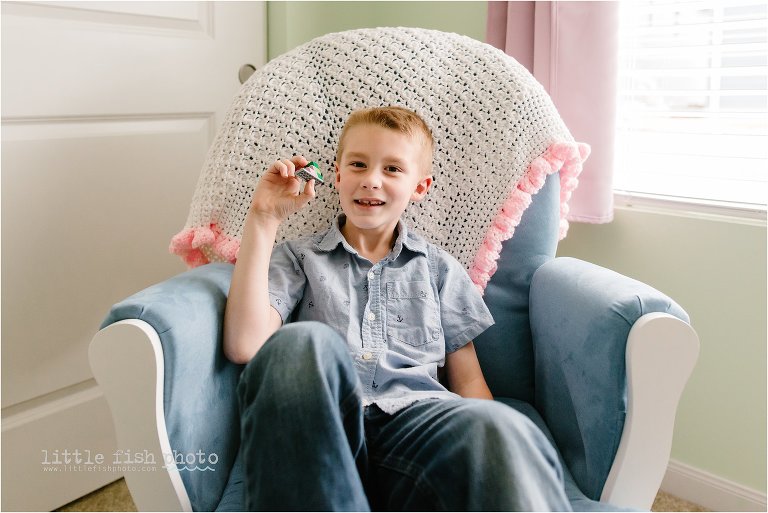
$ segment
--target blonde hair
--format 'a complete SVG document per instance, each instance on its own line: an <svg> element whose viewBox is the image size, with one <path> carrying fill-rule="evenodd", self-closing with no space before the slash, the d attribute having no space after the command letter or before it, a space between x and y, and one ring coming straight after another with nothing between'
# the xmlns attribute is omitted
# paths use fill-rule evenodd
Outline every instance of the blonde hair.
<svg viewBox="0 0 768 513"><path fill-rule="evenodd" d="M411 137L418 137L422 140L423 157L422 175L431 174L434 142L431 131L423 119L416 113L406 108L394 106L378 107L357 110L352 112L345 123L340 136L335 159L339 162L343 152L345 137L349 129L356 126L368 124L397 131Z"/></svg>

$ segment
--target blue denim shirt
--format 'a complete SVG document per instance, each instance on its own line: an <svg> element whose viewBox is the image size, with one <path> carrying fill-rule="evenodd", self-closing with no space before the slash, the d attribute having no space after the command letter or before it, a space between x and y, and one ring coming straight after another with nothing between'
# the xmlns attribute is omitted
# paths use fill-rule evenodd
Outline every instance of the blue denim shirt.
<svg viewBox="0 0 768 513"><path fill-rule="evenodd" d="M280 314L284 322L312 320L327 323L345 339L362 384L364 405L377 404L383 411L392 414L420 399L458 397L438 382L437 369L445 364L445 354L458 350L494 323L493 319L477 289L460 263L446 252L409 230L403 221L399 221L397 239L389 255L375 264L360 256L339 231L346 219L341 213L327 232L280 243L273 249L269 270L269 295L271 304Z"/></svg>

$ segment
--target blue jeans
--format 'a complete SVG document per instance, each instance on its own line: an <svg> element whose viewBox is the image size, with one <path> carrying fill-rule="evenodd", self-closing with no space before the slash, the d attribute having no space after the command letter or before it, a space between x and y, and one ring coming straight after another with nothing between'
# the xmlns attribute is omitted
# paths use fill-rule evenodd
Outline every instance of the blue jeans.
<svg viewBox="0 0 768 513"><path fill-rule="evenodd" d="M286 324L269 339L244 370L238 388L241 413L242 451L245 480L245 505L248 510L276 510L363 511L377 510L512 511L567 511L571 508L564 492L563 473L554 449L538 428L522 414L501 403L481 399L422 400L390 416L375 406L362 407L361 387L343 338L328 326L313 321Z"/></svg>

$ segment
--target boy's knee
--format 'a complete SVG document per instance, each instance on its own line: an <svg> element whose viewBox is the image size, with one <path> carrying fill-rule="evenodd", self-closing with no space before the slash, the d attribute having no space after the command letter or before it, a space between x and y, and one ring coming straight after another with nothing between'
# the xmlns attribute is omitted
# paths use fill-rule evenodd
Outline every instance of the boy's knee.
<svg viewBox="0 0 768 513"><path fill-rule="evenodd" d="M286 324L275 332L265 343L257 355L264 352L265 356L271 357L273 352L279 354L281 358L293 358L308 353L324 353L329 352L339 356L348 352L346 343L336 331L326 324L314 321L303 321Z"/></svg>
<svg viewBox="0 0 768 513"><path fill-rule="evenodd" d="M463 413L462 417L468 422L472 423L474 427L480 428L483 427L503 429L504 425L516 424L530 422L526 417L515 410L503 404L493 400L473 399L466 399L462 409Z"/></svg>
<svg viewBox="0 0 768 513"><path fill-rule="evenodd" d="M336 331L323 323L309 321L288 324L282 327L271 336L244 369L240 379L240 388L258 390L267 382L272 394L278 395L283 391L290 393L293 389L307 391L317 385L318 380L323 381L351 380L354 376L354 369L349 356L347 344Z"/></svg>
<svg viewBox="0 0 768 513"><path fill-rule="evenodd" d="M465 417L470 425L464 427L470 432L477 433L475 440L482 445L483 452L488 455L502 457L507 454L512 453L539 452L544 454L547 459L557 461L557 457L553 447L542 431L525 415L502 403L486 400L472 400L466 406L468 413Z"/></svg>
<svg viewBox="0 0 768 513"><path fill-rule="evenodd" d="M467 465L460 470L467 475L478 476L464 495L452 495L449 509L466 510L494 510L547 511L568 510L569 506L563 490L564 475L556 450L541 429L524 414L500 402L473 400L466 404L464 429L472 429L472 436L463 437L462 453L457 459Z"/></svg>

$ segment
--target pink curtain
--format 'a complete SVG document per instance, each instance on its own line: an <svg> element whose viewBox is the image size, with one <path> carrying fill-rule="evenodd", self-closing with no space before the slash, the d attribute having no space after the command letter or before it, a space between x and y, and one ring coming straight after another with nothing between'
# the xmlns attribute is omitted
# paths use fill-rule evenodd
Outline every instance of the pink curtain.
<svg viewBox="0 0 768 513"><path fill-rule="evenodd" d="M600 223L610 222L613 217L613 200L612 183L615 130L615 101L617 76L618 2L596 2L488 1L487 42L511 55L528 69L547 90L566 124L577 141L590 144L592 149L571 200L569 221Z"/></svg>

